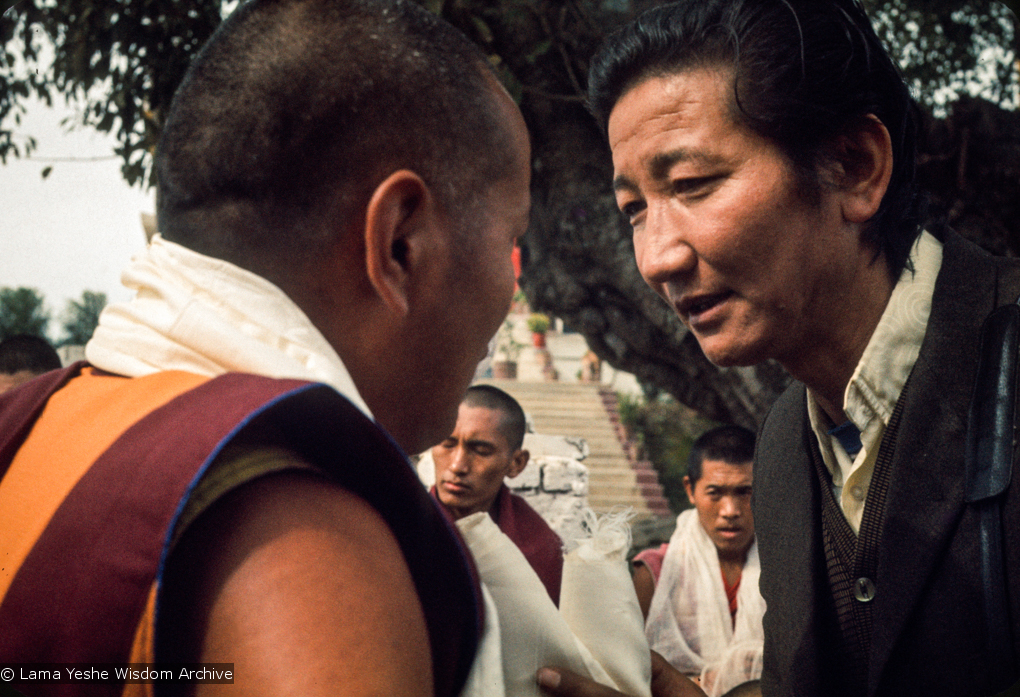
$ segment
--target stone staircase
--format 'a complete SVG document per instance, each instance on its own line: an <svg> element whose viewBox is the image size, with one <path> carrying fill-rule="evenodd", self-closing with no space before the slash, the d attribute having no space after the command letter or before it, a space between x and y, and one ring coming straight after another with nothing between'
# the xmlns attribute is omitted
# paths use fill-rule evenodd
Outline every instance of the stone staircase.
<svg viewBox="0 0 1020 697"><path fill-rule="evenodd" d="M583 438L587 442L589 454L582 463L589 469L589 505L598 513L604 513L616 506L632 506L637 520L672 517L654 469L648 462L635 462L624 449L618 430L614 394L605 393L595 384L551 382L534 382L489 379L483 381L497 386L516 398L532 422L536 433Z"/></svg>

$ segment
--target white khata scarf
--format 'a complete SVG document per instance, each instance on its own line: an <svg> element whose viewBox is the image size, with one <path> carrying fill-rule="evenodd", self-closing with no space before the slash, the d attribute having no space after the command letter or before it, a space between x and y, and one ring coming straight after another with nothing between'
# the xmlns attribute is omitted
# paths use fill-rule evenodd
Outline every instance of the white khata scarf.
<svg viewBox="0 0 1020 697"><path fill-rule="evenodd" d="M641 613L625 558L630 545L629 527L622 517L591 520L592 537L582 540L564 560L559 609L554 605L541 581L517 546L498 527L487 512L479 512L456 521L474 557L480 576L498 611L504 690L509 697L543 697L535 678L538 668L545 666L565 668L634 697L650 697L650 652L642 631ZM498 693L494 684L485 695Z"/></svg>
<svg viewBox="0 0 1020 697"><path fill-rule="evenodd" d="M134 257L120 280L137 294L130 302L107 305L100 317L99 326L86 347L86 358L93 366L131 378L171 369L213 377L227 372L245 372L276 378L294 378L326 383L338 390L367 415L371 415L341 359L303 312L274 284L229 262L205 256L155 235L146 249Z"/></svg>
<svg viewBox="0 0 1020 697"><path fill-rule="evenodd" d="M749 550L737 594L737 612L734 626L729 609L715 545L700 523L696 510L692 509L680 514L666 553L650 607L645 630L650 646L681 672L701 675L701 686L710 697L719 696L740 683L760 678L763 641L762 619L765 609L765 602L758 589L760 570L756 541Z"/></svg>

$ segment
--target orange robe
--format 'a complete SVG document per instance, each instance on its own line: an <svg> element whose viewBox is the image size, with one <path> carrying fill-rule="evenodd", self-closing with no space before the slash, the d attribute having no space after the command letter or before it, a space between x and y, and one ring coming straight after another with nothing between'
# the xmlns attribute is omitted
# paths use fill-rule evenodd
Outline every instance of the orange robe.
<svg viewBox="0 0 1020 697"><path fill-rule="evenodd" d="M47 374L0 397L0 663L59 663L116 664L159 661L160 579L175 524L195 486L221 450L256 418L287 449L375 507L393 530L410 569L428 622L437 694L456 695L464 684L480 638L482 601L474 567L457 531L423 489L405 456L385 432L337 392L321 384L232 373L211 379L187 373L167 372L127 379L78 364ZM31 684L31 695L116 695L152 687L94 682L87 684Z"/></svg>

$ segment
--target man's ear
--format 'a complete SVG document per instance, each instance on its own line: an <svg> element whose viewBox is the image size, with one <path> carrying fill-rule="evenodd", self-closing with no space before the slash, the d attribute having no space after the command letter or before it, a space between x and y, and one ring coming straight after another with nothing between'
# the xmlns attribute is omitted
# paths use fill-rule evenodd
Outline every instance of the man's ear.
<svg viewBox="0 0 1020 697"><path fill-rule="evenodd" d="M528 463L530 458L530 454L528 450L523 449L519 449L513 454L511 466L506 475L507 477L512 478L516 477L524 470Z"/></svg>
<svg viewBox="0 0 1020 697"><path fill-rule="evenodd" d="M429 187L420 176L409 170L398 170L386 177L374 190L366 209L364 232L367 277L378 295L389 308L403 316L409 311L411 274L422 267L423 257L433 246L431 241L435 226L439 223L437 203Z"/></svg>
<svg viewBox="0 0 1020 697"><path fill-rule="evenodd" d="M683 484L687 495L692 507L695 503L694 498L694 490L689 476L684 476L683 480Z"/></svg>
<svg viewBox="0 0 1020 697"><path fill-rule="evenodd" d="M884 124L874 115L869 114L851 124L846 132L836 140L834 156L837 172L837 186L842 195L842 212L845 220L855 223L864 223L875 215L888 188L893 166L893 156L890 136Z"/></svg>

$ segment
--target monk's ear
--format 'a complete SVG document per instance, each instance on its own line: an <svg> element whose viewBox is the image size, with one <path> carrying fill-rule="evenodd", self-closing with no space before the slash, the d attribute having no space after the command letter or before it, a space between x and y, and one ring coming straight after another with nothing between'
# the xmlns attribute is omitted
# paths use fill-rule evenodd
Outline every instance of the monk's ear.
<svg viewBox="0 0 1020 697"><path fill-rule="evenodd" d="M431 189L420 176L409 170L398 170L386 177L374 190L366 208L364 232L367 277L377 295L390 310L403 316L409 312L414 286L420 275L433 261L431 257L436 249L437 228L443 223L441 213Z"/></svg>
<svg viewBox="0 0 1020 697"><path fill-rule="evenodd" d="M683 484L687 495L690 502L693 506L695 504L694 497L694 487L693 487L689 476L684 476L683 480Z"/></svg>
<svg viewBox="0 0 1020 697"><path fill-rule="evenodd" d="M841 197L841 207L844 219L853 223L863 223L871 219L878 210L889 184L893 167L893 156L890 136L884 124L874 115L869 114L853 122L835 142L833 151L836 185Z"/></svg>
<svg viewBox="0 0 1020 697"><path fill-rule="evenodd" d="M506 475L508 478L513 478L519 475L526 467L530 458L530 454L528 450L524 449L519 449L513 454L511 466Z"/></svg>

